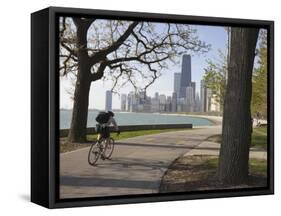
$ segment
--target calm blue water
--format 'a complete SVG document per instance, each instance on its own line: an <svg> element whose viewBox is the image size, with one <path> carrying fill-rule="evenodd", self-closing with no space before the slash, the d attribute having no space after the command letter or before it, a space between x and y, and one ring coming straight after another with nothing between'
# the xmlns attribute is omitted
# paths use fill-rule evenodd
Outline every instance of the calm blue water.
<svg viewBox="0 0 281 216"><path fill-rule="evenodd" d="M205 126L212 125L212 124L209 120L201 118L184 116L179 116L169 115L150 113L115 113L115 118L119 126L120 125L135 125L158 124L181 124L190 123L194 125L192 126ZM68 110L61 110L60 113L60 129L66 129L70 128L70 126L72 111ZM96 123L95 119L98 113L97 111L89 111L88 116L88 122L87 126L89 127L93 127L97 124Z"/></svg>

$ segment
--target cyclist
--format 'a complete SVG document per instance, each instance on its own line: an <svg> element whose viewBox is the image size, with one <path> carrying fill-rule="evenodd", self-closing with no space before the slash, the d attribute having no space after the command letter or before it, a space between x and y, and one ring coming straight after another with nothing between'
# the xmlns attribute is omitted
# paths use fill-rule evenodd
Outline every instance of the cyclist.
<svg viewBox="0 0 281 216"><path fill-rule="evenodd" d="M97 139L99 143L102 139L103 138L107 140L108 143L108 138L110 138L110 133L109 126L112 124L117 132L118 136L120 133L120 131L116 121L114 118L114 113L111 111L107 111L109 112L100 112L96 118L96 120L98 123L96 126L96 130L98 134ZM102 153L101 157L103 160L105 158L103 154Z"/></svg>

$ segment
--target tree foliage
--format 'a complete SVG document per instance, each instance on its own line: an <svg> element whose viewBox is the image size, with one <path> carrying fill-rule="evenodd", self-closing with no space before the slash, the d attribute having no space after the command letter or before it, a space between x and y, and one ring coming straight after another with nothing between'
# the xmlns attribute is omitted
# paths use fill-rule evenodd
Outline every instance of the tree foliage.
<svg viewBox="0 0 281 216"><path fill-rule="evenodd" d="M255 65L256 65L253 72L252 85L252 97L251 108L253 117L259 113L264 117L268 116L267 115L267 30L261 30L259 34L257 53ZM228 59L226 54L225 54L219 49L218 54L219 57L217 61L211 60L207 60L207 67L204 69L205 71L204 77L203 77L206 87L211 90L216 100L222 107L224 102L225 91L227 79L227 71Z"/></svg>
<svg viewBox="0 0 281 216"><path fill-rule="evenodd" d="M216 61L208 60L207 62L207 66L204 70L205 72L203 78L206 87L211 90L212 94L214 97L217 103L219 103L220 107L223 107L225 92L226 85L227 65L227 56L220 50L218 51L219 55L219 59Z"/></svg>
<svg viewBox="0 0 281 216"><path fill-rule="evenodd" d="M262 30L260 31L259 40L259 46L257 52L257 58L258 56L257 65L258 65L255 69L254 68L252 81L253 85L252 98L252 102L251 107L253 116L258 114L256 113L260 113L263 117L267 117L267 32L266 30Z"/></svg>

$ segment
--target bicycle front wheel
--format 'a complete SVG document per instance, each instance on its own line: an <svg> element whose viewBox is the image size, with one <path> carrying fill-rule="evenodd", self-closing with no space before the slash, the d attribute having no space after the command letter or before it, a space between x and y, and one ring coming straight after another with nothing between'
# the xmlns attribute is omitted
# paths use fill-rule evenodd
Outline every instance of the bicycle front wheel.
<svg viewBox="0 0 281 216"><path fill-rule="evenodd" d="M106 159L110 159L112 155L114 148L114 144L115 142L113 138L109 138L107 141L107 144L104 150L104 156Z"/></svg>
<svg viewBox="0 0 281 216"><path fill-rule="evenodd" d="M88 154L88 163L93 166L94 166L99 158L101 153L100 148L98 143L93 143L91 147Z"/></svg>

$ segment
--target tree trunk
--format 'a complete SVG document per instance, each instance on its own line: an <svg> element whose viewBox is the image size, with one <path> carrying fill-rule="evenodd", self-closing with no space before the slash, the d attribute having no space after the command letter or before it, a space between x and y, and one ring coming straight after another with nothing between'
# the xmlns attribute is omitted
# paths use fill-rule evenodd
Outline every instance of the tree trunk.
<svg viewBox="0 0 281 216"><path fill-rule="evenodd" d="M79 79L77 76L77 79L75 87L74 100L72 116L71 125L69 132L68 139L71 142L85 142L86 140L86 134L87 122L88 114L89 94L91 82L90 81L80 77ZM81 74L83 73L78 73Z"/></svg>
<svg viewBox="0 0 281 216"><path fill-rule="evenodd" d="M71 126L69 132L68 138L70 142L82 142L86 141L86 134L88 111L89 97L90 85L91 85L89 56L86 49L87 43L87 31L89 27L89 24L84 22L82 19L75 18L75 23L77 30L77 40L76 44L77 48L78 68L77 78L75 87L74 98L73 110L72 115Z"/></svg>
<svg viewBox="0 0 281 216"><path fill-rule="evenodd" d="M254 28L231 28L231 44L229 68L227 85L224 104L223 120L222 141L220 152L218 173L218 177L221 182L225 184L239 184L247 182L248 178L249 148L251 141L251 112L250 107L252 91L252 75L256 44L259 30Z"/></svg>

